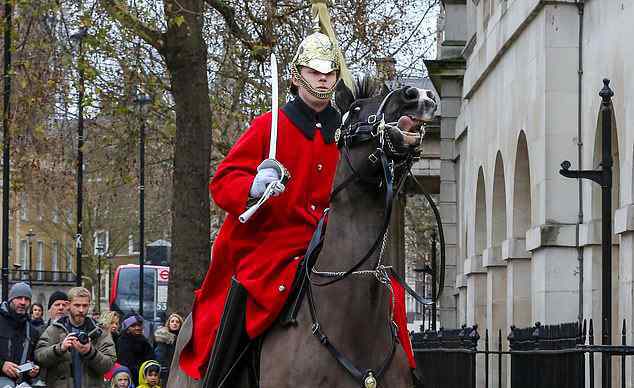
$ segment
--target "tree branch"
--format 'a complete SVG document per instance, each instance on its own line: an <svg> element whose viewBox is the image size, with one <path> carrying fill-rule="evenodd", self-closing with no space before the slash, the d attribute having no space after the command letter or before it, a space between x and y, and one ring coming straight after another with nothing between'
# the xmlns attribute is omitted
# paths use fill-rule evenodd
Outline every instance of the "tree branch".
<svg viewBox="0 0 634 388"><path fill-rule="evenodd" d="M126 28L134 32L146 42L160 52L164 44L162 33L147 26L139 19L131 14L126 5L120 3L116 0L101 0L100 2L106 11L113 19L117 21Z"/></svg>
<svg viewBox="0 0 634 388"><path fill-rule="evenodd" d="M235 10L222 0L205 0L205 2L219 13L220 13L231 33L247 47L253 52L257 48L250 35L237 24L235 17Z"/></svg>

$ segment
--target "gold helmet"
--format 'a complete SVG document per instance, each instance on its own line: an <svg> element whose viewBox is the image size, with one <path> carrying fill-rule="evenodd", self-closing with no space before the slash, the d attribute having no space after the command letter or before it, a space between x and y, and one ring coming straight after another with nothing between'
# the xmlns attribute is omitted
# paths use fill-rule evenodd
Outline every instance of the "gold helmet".
<svg viewBox="0 0 634 388"><path fill-rule="evenodd" d="M305 66L313 69L325 74L335 70L339 70L339 62L336 51L335 46L331 41L327 35L319 32L314 32L303 40L299 46L293 61L294 66Z"/></svg>
<svg viewBox="0 0 634 388"><path fill-rule="evenodd" d="M312 87L301 75L301 67L304 66L325 74L335 71L340 74L340 65L336 47L327 35L319 32L314 32L303 40L299 46L296 54L291 64L291 72L293 77L297 79L302 86L312 95L320 99L330 99L334 90L334 85L329 91L319 91Z"/></svg>

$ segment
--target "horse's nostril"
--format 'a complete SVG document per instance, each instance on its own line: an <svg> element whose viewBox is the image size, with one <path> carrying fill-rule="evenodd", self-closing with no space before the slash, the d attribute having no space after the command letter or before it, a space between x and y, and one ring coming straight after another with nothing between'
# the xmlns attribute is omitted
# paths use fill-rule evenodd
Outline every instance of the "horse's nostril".
<svg viewBox="0 0 634 388"><path fill-rule="evenodd" d="M408 98L417 99L419 94L417 88L411 87L406 90L406 93L405 93Z"/></svg>
<svg viewBox="0 0 634 388"><path fill-rule="evenodd" d="M427 90L426 94L428 98L433 99L431 100L436 101L435 97L431 91L429 90Z"/></svg>

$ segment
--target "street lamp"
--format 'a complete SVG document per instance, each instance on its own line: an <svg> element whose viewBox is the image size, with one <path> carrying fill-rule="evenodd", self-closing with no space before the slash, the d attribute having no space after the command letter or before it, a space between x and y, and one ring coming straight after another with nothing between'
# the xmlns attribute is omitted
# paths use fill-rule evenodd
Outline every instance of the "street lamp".
<svg viewBox="0 0 634 388"><path fill-rule="evenodd" d="M144 227L144 180L145 158L145 126L144 107L150 104L152 100L150 96L140 93L134 98L139 107L140 124L139 145L139 239L140 243L139 260L139 314L143 317L144 280Z"/></svg>
<svg viewBox="0 0 634 388"><path fill-rule="evenodd" d="M5 1L4 16L4 59L3 76L4 80L3 85L3 114L2 118L3 138L3 155L2 216L2 299L6 301L8 296L9 286L9 250L8 252L9 230L10 170L10 112L11 90L12 56L12 28L13 7L11 1Z"/></svg>
<svg viewBox="0 0 634 388"><path fill-rule="evenodd" d="M611 345L612 335L612 252L612 201L613 173L612 168L613 164L612 151L612 126L613 108L612 99L614 93L609 86L610 79L603 79L604 86L598 94L602 99L600 110L601 114L602 136L602 160L600 169L592 170L570 170L571 164L567 159L560 164L562 168L559 172L563 177L581 179L588 179L600 185L602 190L602 276L601 280L602 290L602 345ZM602 387L609 388L611 384L611 357L602 357Z"/></svg>
<svg viewBox="0 0 634 388"><path fill-rule="evenodd" d="M33 271L32 262L32 242L33 238L35 235L32 228L31 227L26 235L28 242L29 253L28 274L28 278L29 284L32 288L32 269Z"/></svg>
<svg viewBox="0 0 634 388"><path fill-rule="evenodd" d="M101 309L101 261L105 248L103 243L99 242L96 248L98 256L97 275L97 302L96 307L97 305L97 314L100 315Z"/></svg>
<svg viewBox="0 0 634 388"><path fill-rule="evenodd" d="M82 265L81 261L82 253L82 242L83 216L82 212L83 204L83 157L84 129L83 104L85 84L83 41L87 34L87 27L81 26L78 32L71 35L71 40L76 43L78 57L77 61L78 75L78 99L77 103L78 117L77 132L78 136L77 151L77 171L76 175L77 189L77 220L76 249L77 273L76 281L78 286L81 286L82 280Z"/></svg>

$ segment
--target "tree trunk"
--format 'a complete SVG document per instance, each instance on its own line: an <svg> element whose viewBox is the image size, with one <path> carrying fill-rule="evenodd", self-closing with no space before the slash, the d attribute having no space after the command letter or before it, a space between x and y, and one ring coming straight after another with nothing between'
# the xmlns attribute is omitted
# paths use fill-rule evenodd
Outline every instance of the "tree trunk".
<svg viewBox="0 0 634 388"><path fill-rule="evenodd" d="M209 171L211 147L211 113L207 72L207 49L202 36L202 18L194 15L202 12L200 0L179 1L180 6L194 12L181 14L184 19L183 23L171 23L168 32L163 35L166 40L162 52L171 80L172 95L175 103L176 123L176 132L174 156L172 223L172 252L168 302L170 311L178 312L184 315L190 312L193 292L200 284L207 270L210 259L210 201L208 191ZM169 20L173 16L166 12Z"/></svg>

